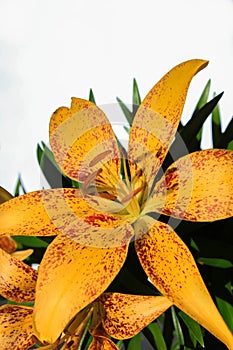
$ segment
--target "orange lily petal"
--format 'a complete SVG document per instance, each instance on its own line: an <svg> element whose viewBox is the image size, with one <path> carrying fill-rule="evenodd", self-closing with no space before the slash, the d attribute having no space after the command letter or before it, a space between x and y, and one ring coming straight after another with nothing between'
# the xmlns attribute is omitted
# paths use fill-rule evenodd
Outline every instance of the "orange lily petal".
<svg viewBox="0 0 233 350"><path fill-rule="evenodd" d="M4 251L5 250L0 249L0 294L7 299L12 300L16 302L22 302L33 301L35 297L35 289L37 277L37 272L29 266L25 264L21 261L13 257Z"/></svg>
<svg viewBox="0 0 233 350"><path fill-rule="evenodd" d="M137 334L145 327L158 317L172 305L171 301L165 297L161 296L148 296L132 295L117 293L104 293L99 299L103 304L105 311L103 322L103 326L108 334L117 339L125 339L130 338Z"/></svg>
<svg viewBox="0 0 233 350"><path fill-rule="evenodd" d="M42 342L45 341L52 343L57 339L70 320L82 309L100 295L109 285L115 277L121 268L126 258L128 248L128 244L113 248L96 248L82 245L62 235L58 235L47 249L40 266L36 294L34 320L37 336ZM123 230L122 236L125 235L124 241L128 243L133 235L131 226L125 226Z"/></svg>
<svg viewBox="0 0 233 350"><path fill-rule="evenodd" d="M108 214L105 212L108 208L108 203L113 204L113 210L117 204L105 199L98 197L84 196L81 191L74 189L53 189L48 190L32 192L13 199L1 205L0 209L0 234L19 235L32 235L41 236L56 235L61 232L85 245L102 246L117 245L121 244L121 235L117 235L112 232L112 228L116 228L116 232L118 232L118 228L124 224L127 216L117 216L113 214ZM100 212L99 208L104 210L104 212Z"/></svg>
<svg viewBox="0 0 233 350"><path fill-rule="evenodd" d="M56 190L50 190L46 191L37 191L26 194L12 199L0 205L0 235L36 235L43 236L56 235L58 232L56 228L52 223L50 218L47 213L45 209L45 203L53 194L56 195Z"/></svg>
<svg viewBox="0 0 233 350"><path fill-rule="evenodd" d="M1 350L7 350L11 349L18 350L26 350L35 343L32 338L33 333L32 322L32 308L13 305L4 305L0 307L0 338Z"/></svg>
<svg viewBox="0 0 233 350"><path fill-rule="evenodd" d="M0 248L7 252L7 253L11 253L15 251L17 247L17 243L9 236L0 236Z"/></svg>
<svg viewBox="0 0 233 350"><path fill-rule="evenodd" d="M13 257L18 259L19 260L24 260L28 257L33 253L33 249L29 249L25 250L22 250L16 251L11 254L12 256Z"/></svg>
<svg viewBox="0 0 233 350"><path fill-rule="evenodd" d="M227 218L233 216L233 183L232 179L233 169L233 151L220 149L210 149L192 153L181 158L170 166L165 173L163 177L156 185L151 203L155 210L167 215L187 220L196 221L212 221ZM163 206L159 205L164 202Z"/></svg>
<svg viewBox="0 0 233 350"><path fill-rule="evenodd" d="M140 261L143 268L154 285L168 298L177 306L195 320L199 323L231 349L233 342L233 336L231 332L228 328L212 300L197 268L194 260L190 252L184 243L172 229L169 225L157 221L152 227L147 230L148 225L151 219L147 217L144 222L138 222L136 229L138 238L135 242L136 250Z"/></svg>
<svg viewBox="0 0 233 350"><path fill-rule="evenodd" d="M133 124L130 130L129 147L129 158L132 163L137 163L139 169L142 169L146 176L148 184L154 178L165 157L173 139L178 126L185 101L189 85L194 75L206 66L208 61L195 59L181 63L168 72L150 91L142 102L138 109L134 119Z"/></svg>
<svg viewBox="0 0 233 350"><path fill-rule="evenodd" d="M116 140L111 126L105 114L96 105L89 101L77 98L72 98L71 109L63 107L56 110L52 116L50 122L50 142L55 158L65 174L71 178L83 182L92 174L98 171L106 163L110 161L112 165L108 164L109 171L113 174L119 174L120 167L119 158L119 152Z"/></svg>

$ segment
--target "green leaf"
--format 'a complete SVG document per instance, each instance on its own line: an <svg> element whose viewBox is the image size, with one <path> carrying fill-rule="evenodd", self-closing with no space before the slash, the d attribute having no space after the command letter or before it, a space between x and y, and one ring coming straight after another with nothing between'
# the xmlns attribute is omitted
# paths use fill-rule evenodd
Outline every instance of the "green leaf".
<svg viewBox="0 0 233 350"><path fill-rule="evenodd" d="M90 89L89 96L89 101L95 104L96 104L96 103L93 91L94 90Z"/></svg>
<svg viewBox="0 0 233 350"><path fill-rule="evenodd" d="M201 346L204 347L204 342L202 333L200 325L186 314L184 312L180 311L179 312L178 314L186 325L188 329L189 334L195 348L195 344L197 340Z"/></svg>
<svg viewBox="0 0 233 350"><path fill-rule="evenodd" d="M18 178L15 188L14 192L14 196L16 197L20 195L20 193L21 191L24 195L26 192L26 190L23 183L20 175L19 174Z"/></svg>
<svg viewBox="0 0 233 350"><path fill-rule="evenodd" d="M206 104L208 99L210 90L211 80L208 80L208 81L199 99L195 108L195 111L199 110L201 108Z"/></svg>
<svg viewBox="0 0 233 350"><path fill-rule="evenodd" d="M222 130L221 123L220 110L219 105L216 105L212 112L212 134L213 144L213 148L217 148L219 143L222 136L222 133L221 128ZM215 96L216 96L215 92L214 95Z"/></svg>
<svg viewBox="0 0 233 350"><path fill-rule="evenodd" d="M63 175L60 168L56 162L56 161L51 150L47 147L43 141L41 143L42 146L38 145L37 152L39 164L42 171L47 181L51 187L52 188L57 188L64 187L69 188L74 187L76 186L72 186L72 184L71 180Z"/></svg>
<svg viewBox="0 0 233 350"><path fill-rule="evenodd" d="M202 257L198 259L198 262L202 263L206 265L221 268L229 268L233 267L233 265L231 261L225 259L215 258L204 258Z"/></svg>
<svg viewBox="0 0 233 350"><path fill-rule="evenodd" d="M233 150L233 140L229 142L227 146L227 149L232 150Z"/></svg>
<svg viewBox="0 0 233 350"><path fill-rule="evenodd" d="M31 236L14 236L14 239L18 244L33 248L46 248L49 244L43 240L39 238Z"/></svg>
<svg viewBox="0 0 233 350"><path fill-rule="evenodd" d="M123 126L124 130L129 134L130 130L130 128L126 126Z"/></svg>
<svg viewBox="0 0 233 350"><path fill-rule="evenodd" d="M117 97L116 99L120 106L130 126L132 125L133 119L133 114L120 98Z"/></svg>
<svg viewBox="0 0 233 350"><path fill-rule="evenodd" d="M52 152L46 145L42 140L41 144L42 142L43 150L43 156L46 156L50 161L57 169L60 173L61 172L60 168L56 161Z"/></svg>
<svg viewBox="0 0 233 350"><path fill-rule="evenodd" d="M161 330L157 322L154 322L147 326L148 330L149 329L153 336L156 347L160 350L167 350L167 347Z"/></svg>
<svg viewBox="0 0 233 350"><path fill-rule="evenodd" d="M139 333L132 338L130 340L128 344L127 350L141 350L141 333Z"/></svg>
<svg viewBox="0 0 233 350"><path fill-rule="evenodd" d="M226 129L223 133L218 147L221 148L227 148L229 144L229 142L230 144L232 140L233 142L233 116L232 118L228 125Z"/></svg>
<svg viewBox="0 0 233 350"><path fill-rule="evenodd" d="M174 324L175 332L178 339L179 344L180 346L184 346L184 338L181 326L180 327L180 323L176 315L176 312L174 307L172 306L171 308L173 324Z"/></svg>
<svg viewBox="0 0 233 350"><path fill-rule="evenodd" d="M141 99L137 83L135 77L133 80L133 100L132 98L133 105L139 106L141 103Z"/></svg>
<svg viewBox="0 0 233 350"><path fill-rule="evenodd" d="M180 134L180 135L187 146L187 147L190 152L195 151L201 147L199 145L200 141L196 140L196 136L207 118L213 110L219 101L223 94L223 92L215 97L210 101L203 106L198 110L195 111L192 117L186 125L181 129Z"/></svg>
<svg viewBox="0 0 233 350"><path fill-rule="evenodd" d="M217 296L216 297L216 302L219 309L224 319L228 326L231 330L233 333L233 305L228 302L229 301L224 300L221 298Z"/></svg>
<svg viewBox="0 0 233 350"><path fill-rule="evenodd" d="M81 350L86 336L91 324L92 318L91 316L88 321L84 331L82 337L80 341L80 343L77 350ZM90 344L92 340L92 336L90 335L88 339L88 344Z"/></svg>

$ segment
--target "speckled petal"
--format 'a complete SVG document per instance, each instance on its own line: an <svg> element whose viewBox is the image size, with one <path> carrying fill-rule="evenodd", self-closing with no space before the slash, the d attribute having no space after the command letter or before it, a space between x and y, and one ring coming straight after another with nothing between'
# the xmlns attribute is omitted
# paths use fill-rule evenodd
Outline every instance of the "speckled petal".
<svg viewBox="0 0 233 350"><path fill-rule="evenodd" d="M0 307L0 344L1 350L26 350L35 343L32 338L33 333L32 320L32 308L13 305L4 305Z"/></svg>
<svg viewBox="0 0 233 350"><path fill-rule="evenodd" d="M142 102L135 116L132 127L130 131L129 148L129 159L134 163L138 163L138 168L141 168L145 174L149 184L156 174L164 159L173 139L178 126L185 101L189 85L191 80L195 74L206 66L208 62L203 60L194 59L182 63L175 67L164 76L150 91Z"/></svg>
<svg viewBox="0 0 233 350"><path fill-rule="evenodd" d="M35 297L35 289L37 277L37 272L29 266L25 264L21 261L13 257L1 249L0 250L0 295L1 295L10 300L17 302L22 302L33 301Z"/></svg>
<svg viewBox="0 0 233 350"><path fill-rule="evenodd" d="M18 259L19 260L24 260L28 257L33 253L33 249L29 249L25 250L20 250L16 251L11 254L12 256L13 257Z"/></svg>
<svg viewBox="0 0 233 350"><path fill-rule="evenodd" d="M38 339L52 343L57 339L67 324L77 313L101 294L109 285L115 277L121 268L127 255L128 245L112 248L95 248L82 245L62 235L58 235L48 248L42 261L40 266L36 294L34 321ZM125 239L129 242L132 236L132 228L126 225L124 229Z"/></svg>
<svg viewBox="0 0 233 350"><path fill-rule="evenodd" d="M57 190L49 190L47 191L37 191L22 195L12 199L0 205L0 235L37 235L41 236L56 235L58 232L56 228L52 223L50 218L47 213L45 209L46 198L50 198L54 192L54 197Z"/></svg>
<svg viewBox="0 0 233 350"><path fill-rule="evenodd" d="M117 293L105 293L99 298L105 310L105 315L102 322L105 329L108 334L117 339L125 339L130 338L137 334L145 327L158 317L172 305L171 301L165 297L161 296L148 296L132 295Z"/></svg>
<svg viewBox="0 0 233 350"><path fill-rule="evenodd" d="M168 298L183 311L199 323L231 349L233 342L233 335L226 325L210 296L197 268L194 260L190 252L186 246L170 226L164 223L157 222L147 231L148 224L150 219L146 217L144 222L138 222L136 229L136 233L138 238L135 242L136 250L140 261L143 268L154 285L159 289L161 293Z"/></svg>
<svg viewBox="0 0 233 350"><path fill-rule="evenodd" d="M103 165L111 160L111 163L108 164L109 171L113 174L119 174L120 165L119 160L119 152L116 140L111 126L105 114L94 104L86 100L76 98L72 98L71 109L62 107L56 110L52 116L50 122L50 142L53 152L58 163L61 167L64 173L71 178L83 182L88 178L90 174L96 173Z"/></svg>
<svg viewBox="0 0 233 350"><path fill-rule="evenodd" d="M120 210L114 202L98 197L84 196L81 191L74 189L54 189L32 192L13 199L5 203L0 206L0 235L8 234L13 235L34 235L38 236L55 235L62 233L86 245L98 246L102 247L111 245L113 246L121 244L121 235L117 234L120 226L124 225L127 216L114 215L114 213L108 214L109 211ZM112 232L112 228L116 228L116 234Z"/></svg>
<svg viewBox="0 0 233 350"><path fill-rule="evenodd" d="M196 221L212 221L227 218L233 216L233 183L232 179L233 169L233 151L220 149L210 149L192 153L179 159L168 168L164 176L156 185L153 196L154 200L154 210L170 216L187 220ZM162 206L159 205L164 202Z"/></svg>

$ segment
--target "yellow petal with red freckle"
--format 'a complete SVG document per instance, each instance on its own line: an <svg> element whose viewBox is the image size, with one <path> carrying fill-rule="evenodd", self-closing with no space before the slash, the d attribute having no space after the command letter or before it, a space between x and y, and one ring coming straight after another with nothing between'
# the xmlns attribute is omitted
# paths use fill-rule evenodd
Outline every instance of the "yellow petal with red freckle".
<svg viewBox="0 0 233 350"><path fill-rule="evenodd" d="M105 329L108 334L117 339L125 339L130 338L137 334L145 327L158 317L172 305L172 302L164 296L148 296L132 295L117 293L104 293L99 299L102 303L105 310L105 315L102 322Z"/></svg>
<svg viewBox="0 0 233 350"><path fill-rule="evenodd" d="M9 200L13 198L13 196L6 190L2 187L0 185L0 204L4 203L4 202Z"/></svg>
<svg viewBox="0 0 233 350"><path fill-rule="evenodd" d="M136 230L136 237L135 246L141 265L152 282L161 293L168 298L178 307L199 323L231 349L233 349L233 336L216 307L212 300L197 268L194 260L190 252L187 247L169 225L160 222L156 222L150 227L152 218L146 217L137 223Z"/></svg>
<svg viewBox="0 0 233 350"><path fill-rule="evenodd" d="M0 344L1 350L26 350L35 343L32 338L33 333L32 320L32 308L22 306L12 305L4 305L0 307Z"/></svg>
<svg viewBox="0 0 233 350"><path fill-rule="evenodd" d="M0 295L4 296L7 299L12 300L16 302L24 302L33 301L35 297L35 289L37 277L37 271L36 271L21 261L13 257L1 249L0 250Z"/></svg>
<svg viewBox="0 0 233 350"><path fill-rule="evenodd" d="M6 202L0 206L0 234L41 236L56 235L62 232L68 236L79 241L83 244L100 246L119 245L121 236L117 236L109 229L116 228L118 233L118 228L124 224L128 217L118 215L105 213L109 206L111 210L120 210L122 206L99 197L84 196L81 191L74 189L53 189L48 190L32 192L18 197ZM98 208L105 210L102 212Z"/></svg>
<svg viewBox="0 0 233 350"><path fill-rule="evenodd" d="M62 235L57 236L47 249L40 265L36 294L34 320L36 335L42 342L45 341L52 343L57 339L67 325L76 314L100 295L109 285L118 273L122 266L126 258L129 242L133 234L131 226L125 226L123 232L125 245L113 248L95 248L82 245Z"/></svg>
<svg viewBox="0 0 233 350"><path fill-rule="evenodd" d="M7 253L11 253L15 251L17 247L17 243L9 236L0 236L0 248L7 252Z"/></svg>
<svg viewBox="0 0 233 350"><path fill-rule="evenodd" d="M104 113L96 105L89 101L77 98L72 98L71 109L63 107L56 110L52 116L50 122L50 142L55 158L65 174L71 178L83 182L87 179L89 175L96 172L100 169L108 162L108 177L112 175L119 178L120 164L119 159L120 157L116 139L110 123Z"/></svg>
<svg viewBox="0 0 233 350"><path fill-rule="evenodd" d="M28 235L37 236L35 235L43 236L56 235L58 232L56 228L52 223L50 218L47 213L45 209L45 203L46 199L51 197L53 193L56 196L56 190L50 190L46 191L37 191L26 194L12 199L0 205L0 235L6 235L4 234L15 235Z"/></svg>
<svg viewBox="0 0 233 350"><path fill-rule="evenodd" d="M13 257L18 259L19 260L24 260L30 256L33 252L33 249L29 249L25 250L22 250L16 251L11 254L12 256Z"/></svg>
<svg viewBox="0 0 233 350"><path fill-rule="evenodd" d="M129 147L129 158L133 163L137 162L139 170L141 168L145 174L150 187L152 181L163 161L172 142L180 120L190 82L194 75L209 63L204 60L195 59L181 63L168 72L150 91L144 99L138 109L134 119L133 124L130 130Z"/></svg>
<svg viewBox="0 0 233 350"><path fill-rule="evenodd" d="M196 221L212 221L227 218L233 216L233 183L232 179L233 169L233 151L220 149L210 149L192 153L181 158L174 163L169 167L160 181L156 184L153 195L153 199L150 200L150 206L154 205L154 210L167 215L187 220ZM162 206L159 205L163 202Z"/></svg>

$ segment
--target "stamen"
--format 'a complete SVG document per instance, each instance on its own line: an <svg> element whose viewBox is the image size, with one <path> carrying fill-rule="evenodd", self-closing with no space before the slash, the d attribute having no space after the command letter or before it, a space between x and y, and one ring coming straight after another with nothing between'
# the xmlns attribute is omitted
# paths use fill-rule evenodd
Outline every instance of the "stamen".
<svg viewBox="0 0 233 350"><path fill-rule="evenodd" d="M111 150L107 150L99 154L93 159L90 161L89 166L91 167L97 164L98 162L103 160L107 155L111 153Z"/></svg>
<svg viewBox="0 0 233 350"><path fill-rule="evenodd" d="M134 197L146 187L143 185L136 189L121 200L122 203L124 203L133 198Z"/></svg>
<svg viewBox="0 0 233 350"><path fill-rule="evenodd" d="M95 171L95 172L89 174L85 180L83 184L83 189L86 190L89 186L90 184L91 186L92 181L95 179L98 172L99 171Z"/></svg>

